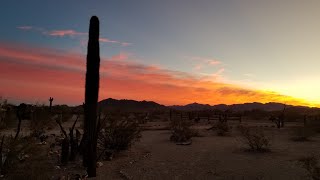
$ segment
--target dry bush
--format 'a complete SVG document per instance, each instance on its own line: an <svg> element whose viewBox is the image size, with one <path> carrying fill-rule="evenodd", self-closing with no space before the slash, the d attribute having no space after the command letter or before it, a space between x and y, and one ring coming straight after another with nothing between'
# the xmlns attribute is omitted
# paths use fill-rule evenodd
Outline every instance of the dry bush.
<svg viewBox="0 0 320 180"><path fill-rule="evenodd" d="M314 128L307 126L303 127L298 127L294 129L292 135L294 136L291 139L294 141L306 141L310 140L310 138L316 135L316 132Z"/></svg>
<svg viewBox="0 0 320 180"><path fill-rule="evenodd" d="M270 139L267 137L265 135L262 128L257 128L253 129L248 127L242 126L240 126L238 127L245 143L246 144L248 145L251 151L261 152L265 152L270 150Z"/></svg>
<svg viewBox="0 0 320 180"><path fill-rule="evenodd" d="M14 171L18 163L24 161L26 157L24 155L28 154L34 151L35 146L34 139L31 137L24 137L15 139L15 138L11 136L9 137L5 137L4 139L4 143L2 149L2 156L3 158L1 166L1 174L6 174L12 172L10 171Z"/></svg>
<svg viewBox="0 0 320 180"><path fill-rule="evenodd" d="M8 103L6 99L3 99L0 95L0 129L7 128L10 123L16 121L15 113L13 109L13 106L9 104Z"/></svg>
<svg viewBox="0 0 320 180"><path fill-rule="evenodd" d="M118 152L123 150L127 150L134 142L140 139L141 135L141 130L138 123L129 119L125 117L121 118L108 118L107 123L103 124L102 127L103 127L100 132L98 136L98 148L100 152L101 150L101 154L106 153L114 152Z"/></svg>
<svg viewBox="0 0 320 180"><path fill-rule="evenodd" d="M29 136L27 137L19 138L14 141L13 137L8 137L5 144L6 148L6 154L8 162L6 162L6 169L7 173L5 175L5 179L13 179L11 180L20 179L30 179L35 180L52 179L53 175L55 175L52 166L52 162L48 161L47 153L46 148L37 144L34 138ZM8 148L10 150L8 153Z"/></svg>
<svg viewBox="0 0 320 180"><path fill-rule="evenodd" d="M230 133L231 129L232 129L228 124L227 122L218 121L218 123L216 125L217 135L220 136L224 136L229 133Z"/></svg>
<svg viewBox="0 0 320 180"><path fill-rule="evenodd" d="M171 126L172 134L170 138L170 140L175 142L177 143L186 142L190 140L191 140L192 137L198 136L198 132L190 128L192 124L186 120L182 120L180 119L178 120L174 120L171 122Z"/></svg>
<svg viewBox="0 0 320 180"><path fill-rule="evenodd" d="M298 160L298 161L303 168L308 172L309 177L313 179L314 180L320 180L320 173L319 160L316 156L312 155L312 156L305 157Z"/></svg>
<svg viewBox="0 0 320 180"><path fill-rule="evenodd" d="M31 115L30 128L32 130L38 130L43 128L49 123L52 121L51 118L50 112L43 106L37 106L32 109L32 111L33 111Z"/></svg>

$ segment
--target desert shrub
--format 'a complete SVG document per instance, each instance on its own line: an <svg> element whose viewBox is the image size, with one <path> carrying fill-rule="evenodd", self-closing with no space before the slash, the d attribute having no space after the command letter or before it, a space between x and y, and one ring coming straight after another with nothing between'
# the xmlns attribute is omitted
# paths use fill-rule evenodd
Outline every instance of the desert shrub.
<svg viewBox="0 0 320 180"><path fill-rule="evenodd" d="M99 133L98 138L98 149L102 152L100 153L111 152L118 152L123 150L127 150L131 145L141 137L141 131L139 125L139 124L134 121L131 121L127 118L109 118L106 123L101 127L103 127Z"/></svg>
<svg viewBox="0 0 320 180"><path fill-rule="evenodd" d="M0 129L7 128L10 123L16 121L16 118L14 109L12 105L8 104L7 100L0 97Z"/></svg>
<svg viewBox="0 0 320 180"><path fill-rule="evenodd" d="M29 137L24 137L15 139L14 137L10 136L4 138L4 143L2 149L2 159L1 170L1 174L5 174L10 173L10 171L14 170L17 164L18 163L25 160L26 156L25 155L33 151L34 147L34 142L33 138Z"/></svg>
<svg viewBox="0 0 320 180"><path fill-rule="evenodd" d="M261 152L269 151L270 143L270 139L267 137L265 135L262 128L257 128L253 129L248 127L242 126L240 126L238 127L245 143L246 144L249 146L250 150L254 151Z"/></svg>
<svg viewBox="0 0 320 180"><path fill-rule="evenodd" d="M298 161L303 168L308 172L308 176L314 180L319 180L320 178L320 172L319 161L317 157L313 155L312 156L304 157L298 160Z"/></svg>
<svg viewBox="0 0 320 180"><path fill-rule="evenodd" d="M47 108L46 108L43 106L34 106L32 110L32 117L30 123L30 128L33 132L33 130L38 130L44 128L48 123L52 121L51 119L51 115Z"/></svg>
<svg viewBox="0 0 320 180"><path fill-rule="evenodd" d="M223 122L219 121L218 122L216 125L217 135L220 136L224 136L231 131L231 127L229 126L227 122Z"/></svg>
<svg viewBox="0 0 320 180"><path fill-rule="evenodd" d="M298 127L294 129L292 135L294 136L291 139L294 141L306 141L310 140L310 138L316 135L316 131L312 127L306 126L304 127Z"/></svg>
<svg viewBox="0 0 320 180"><path fill-rule="evenodd" d="M190 128L192 124L189 121L180 119L175 119L177 120L172 120L171 125L172 135L170 136L170 140L178 143L182 142L186 142L190 140L190 139L196 135L196 132L192 129Z"/></svg>

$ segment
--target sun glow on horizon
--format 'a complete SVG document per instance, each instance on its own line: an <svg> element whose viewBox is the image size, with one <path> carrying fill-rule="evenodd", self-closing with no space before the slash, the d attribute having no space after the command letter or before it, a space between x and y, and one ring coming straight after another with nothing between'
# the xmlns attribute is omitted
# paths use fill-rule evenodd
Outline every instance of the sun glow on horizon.
<svg viewBox="0 0 320 180"><path fill-rule="evenodd" d="M181 105L195 102L212 105L219 104L234 104L256 102L266 103L271 102L277 102L295 105L315 106L319 107L319 104L296 96L292 96L286 91L276 91L276 88L269 90L259 90L256 88L250 88L236 84L224 82L223 78L210 80L211 76L207 77L199 77L185 72L175 71L137 63L130 61L130 56L115 56L109 57L102 57L100 72L101 77L99 99L101 100L110 97L118 99L151 100L166 105ZM33 102L40 100L46 102L47 97L55 95L56 99L60 99L60 103L81 104L83 100L85 64L82 55L73 53L61 52L49 48L45 49L34 47L21 47L21 45L12 45L0 44L0 75L1 73L0 83L4 86L1 90L2 96L5 96Z"/></svg>

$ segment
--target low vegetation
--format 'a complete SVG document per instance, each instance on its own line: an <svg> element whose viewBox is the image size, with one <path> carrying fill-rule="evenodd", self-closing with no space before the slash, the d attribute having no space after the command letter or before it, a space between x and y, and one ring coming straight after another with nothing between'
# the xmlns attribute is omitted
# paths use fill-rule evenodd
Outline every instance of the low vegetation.
<svg viewBox="0 0 320 180"><path fill-rule="evenodd" d="M170 140L176 143L182 143L191 142L191 138L195 136L196 134L196 132L192 129L191 128L192 123L190 121L182 119L175 119L171 121L171 129L172 133L170 137Z"/></svg>
<svg viewBox="0 0 320 180"><path fill-rule="evenodd" d="M265 134L262 128L255 128L255 129L244 126L239 126L239 129L243 139L244 143L248 146L251 151L259 152L263 152L270 151L270 140Z"/></svg>
<svg viewBox="0 0 320 180"><path fill-rule="evenodd" d="M313 156L304 157L300 159L298 161L301 166L308 172L308 176L314 180L319 180L320 178L320 173L319 160L316 156L312 155Z"/></svg>
<svg viewBox="0 0 320 180"><path fill-rule="evenodd" d="M217 135L220 136L224 136L231 132L231 128L232 129L228 124L227 122L222 121L218 121L216 125Z"/></svg>
<svg viewBox="0 0 320 180"><path fill-rule="evenodd" d="M23 161L29 157L28 153L32 152L35 147L34 144L35 144L33 138L28 136L29 137L22 137L14 138L13 136L9 136L7 137L3 135L1 139L0 152L2 162L0 162L0 169L1 175L5 175L9 173L13 170L14 170L18 163Z"/></svg>
<svg viewBox="0 0 320 180"><path fill-rule="evenodd" d="M100 132L98 136L98 148L100 152L100 157L103 157L108 159L114 153L121 151L126 150L131 147L131 145L141 137L141 128L140 128L138 123L133 119L127 118L129 117L109 117L106 122L102 122L101 128Z"/></svg>

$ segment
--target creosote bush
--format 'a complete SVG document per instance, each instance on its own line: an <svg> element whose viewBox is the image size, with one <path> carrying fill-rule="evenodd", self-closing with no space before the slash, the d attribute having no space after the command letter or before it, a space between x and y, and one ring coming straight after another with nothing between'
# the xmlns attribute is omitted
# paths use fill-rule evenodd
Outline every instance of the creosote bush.
<svg viewBox="0 0 320 180"><path fill-rule="evenodd" d="M245 143L246 144L248 145L251 151L259 152L263 152L270 151L270 139L267 137L265 135L262 128L255 128L255 129L243 126L240 126L238 127Z"/></svg>
<svg viewBox="0 0 320 180"><path fill-rule="evenodd" d="M226 123L228 122L224 122L218 121L218 123L216 125L217 135L220 136L224 136L231 131L231 127Z"/></svg>
<svg viewBox="0 0 320 180"><path fill-rule="evenodd" d="M320 173L319 160L316 156L312 155L313 156L304 157L298 160L299 164L308 172L309 177L313 179L314 180L319 180L320 178Z"/></svg>
<svg viewBox="0 0 320 180"><path fill-rule="evenodd" d="M117 117L119 118L110 117L105 124L103 124L98 136L98 148L101 153L102 154L106 154L111 152L113 153L128 149L134 142L140 139L141 135L141 130L138 123L135 121L126 117Z"/></svg>
<svg viewBox="0 0 320 180"><path fill-rule="evenodd" d="M26 154L33 152L33 151L35 147L34 145L35 143L33 138L29 136L25 137L18 137L16 140L13 136L3 137L3 143L1 152L2 156L2 160L1 164L0 169L1 174L4 175L14 170L18 163L24 160Z"/></svg>
<svg viewBox="0 0 320 180"><path fill-rule="evenodd" d="M170 140L175 142L177 143L186 142L190 140L191 140L192 137L197 136L197 132L190 128L191 124L192 123L186 120L176 119L177 120L172 120L171 125L172 134L170 138Z"/></svg>
<svg viewBox="0 0 320 180"><path fill-rule="evenodd" d="M42 129L44 129L47 125L49 123L52 121L51 118L51 116L47 108L48 107L42 106L34 106L36 107L32 107L30 114L31 115L30 128L32 131L36 131Z"/></svg>

